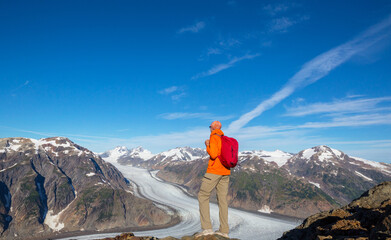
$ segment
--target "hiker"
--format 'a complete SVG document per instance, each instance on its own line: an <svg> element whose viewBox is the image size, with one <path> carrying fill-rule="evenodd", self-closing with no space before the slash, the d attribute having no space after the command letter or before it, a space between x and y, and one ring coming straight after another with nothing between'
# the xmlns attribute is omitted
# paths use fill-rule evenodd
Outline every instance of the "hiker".
<svg viewBox="0 0 391 240"><path fill-rule="evenodd" d="M221 128L222 124L218 121L214 121L209 127L211 132L210 139L205 141L206 149L210 157L207 170L202 180L202 183L198 195L199 206L201 225L203 231L195 235L195 237L213 234L217 234L228 238L229 229L228 220L228 208L227 197L228 191L230 170L222 165L218 156L221 155L221 149L222 143L221 138L224 134ZM209 201L212 190L216 188L217 199L219 208L219 218L220 226L219 231L213 232L210 216L210 210Z"/></svg>

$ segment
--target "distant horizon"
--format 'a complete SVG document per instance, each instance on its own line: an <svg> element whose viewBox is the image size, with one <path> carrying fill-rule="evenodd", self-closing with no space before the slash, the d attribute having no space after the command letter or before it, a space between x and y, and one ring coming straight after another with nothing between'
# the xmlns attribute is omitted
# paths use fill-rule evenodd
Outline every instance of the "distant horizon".
<svg viewBox="0 0 391 240"><path fill-rule="evenodd" d="M187 147L195 149L202 149L206 151L205 146L204 148L200 147L184 146L179 146L168 149L158 152L153 152L151 151L147 148L141 145L134 147L130 147L122 145L120 145L113 147L113 148L98 152L88 148L74 141L70 138L61 136L52 136L54 137L36 138L32 138L33 139L37 140L49 138L54 138L58 137L62 138L66 138L80 146L88 149L96 154L102 154L110 151L120 147L124 147L128 150L132 150L140 147L150 152L154 155L160 154L160 153L169 151L170 150L179 148L183 148ZM305 149L302 149L296 152L292 152L286 151L282 149L277 148L273 150L259 149L239 149L239 152L252 151L258 151L273 152L280 151L286 153L288 153L294 155L306 150L311 149L315 147L324 146L328 147L332 149L338 150L346 154L351 157L358 158L363 158L361 159L377 162L391 164L391 162L377 161L378 160L369 159L359 156L353 155L348 153L342 149L336 149L330 146L324 144L320 144L320 145L313 146ZM4 137L7 138L23 138L32 139L27 137Z"/></svg>
<svg viewBox="0 0 391 240"><path fill-rule="evenodd" d="M209 138L209 126L213 120L221 120L225 134L238 139L240 149L283 149L288 152L296 152L320 145L326 145L351 155L374 161L391 163L391 2L387 0L369 1L362 0L350 1L247 1L225 0L192 2L188 1L93 1L71 2L62 0L34 2L24 0L20 1L3 1L0 10L0 27L2 32L0 62L2 69L0 73L0 137L21 136L32 138L63 136L95 152L102 152L118 146L135 147L140 145L153 152L160 152L180 146L203 147L205 139Z"/></svg>

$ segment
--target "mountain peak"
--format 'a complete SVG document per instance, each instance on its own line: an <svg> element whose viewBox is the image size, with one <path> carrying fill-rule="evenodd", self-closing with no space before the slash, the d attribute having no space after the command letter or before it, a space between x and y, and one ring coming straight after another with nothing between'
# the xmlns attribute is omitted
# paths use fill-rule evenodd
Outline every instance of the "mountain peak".
<svg viewBox="0 0 391 240"><path fill-rule="evenodd" d="M337 158L338 159L342 159L345 154L339 150L333 149L325 145L321 145L313 147L302 151L298 154L303 158L309 160L313 159L317 159L322 162L328 160Z"/></svg>
<svg viewBox="0 0 391 240"><path fill-rule="evenodd" d="M113 150L116 151L121 151L119 152L124 151L129 151L127 147L123 146L118 146Z"/></svg>

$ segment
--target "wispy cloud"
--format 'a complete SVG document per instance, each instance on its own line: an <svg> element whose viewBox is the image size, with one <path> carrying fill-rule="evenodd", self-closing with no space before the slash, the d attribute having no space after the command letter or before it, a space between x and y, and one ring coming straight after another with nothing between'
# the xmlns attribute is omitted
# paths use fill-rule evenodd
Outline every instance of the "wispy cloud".
<svg viewBox="0 0 391 240"><path fill-rule="evenodd" d="M331 121L325 122L309 122L299 126L295 126L298 128L320 128L343 127L354 127L361 126L384 125L391 125L391 114L387 113L388 114L363 114L351 116L347 116L335 117Z"/></svg>
<svg viewBox="0 0 391 240"><path fill-rule="evenodd" d="M181 86L172 86L158 91L158 93L162 94L163 95L170 95L172 100L175 102L182 100L180 99L186 96L185 87Z"/></svg>
<svg viewBox="0 0 391 240"><path fill-rule="evenodd" d="M166 88L159 91L157 91L161 94L167 95L172 93L178 90L180 88L177 86L173 86Z"/></svg>
<svg viewBox="0 0 391 240"><path fill-rule="evenodd" d="M182 91L177 93L177 94L172 95L171 98L174 102L178 102L179 101L188 94L182 90Z"/></svg>
<svg viewBox="0 0 391 240"><path fill-rule="evenodd" d="M269 32L276 32L283 33L287 32L289 28L296 24L300 23L309 19L309 16L302 16L300 17L295 19L295 18L284 17L276 18L271 21L269 25Z"/></svg>
<svg viewBox="0 0 391 240"><path fill-rule="evenodd" d="M200 21L198 22L193 25L187 27L181 28L182 29L178 30L178 34L179 32L180 34L188 32L197 33L204 28L206 24L204 23L206 22Z"/></svg>
<svg viewBox="0 0 391 240"><path fill-rule="evenodd" d="M267 110L273 107L289 96L297 90L313 83L324 77L331 71L348 60L356 54L364 51L379 41L389 36L391 23L391 14L383 21L371 27L357 37L318 56L303 65L300 71L295 74L279 91L275 93L268 99L262 102L253 110L243 115L237 120L231 123L230 130L237 131L253 119L257 117Z"/></svg>
<svg viewBox="0 0 391 240"><path fill-rule="evenodd" d="M239 40L234 38L226 38L228 39L221 40L218 42L219 46L220 46L224 48L230 48L234 46L240 45L243 43Z"/></svg>
<svg viewBox="0 0 391 240"><path fill-rule="evenodd" d="M219 64L212 67L212 68L205 72L200 73L192 77L192 79L196 79L204 77L213 75L224 70L232 67L237 63L241 61L254 58L260 56L260 54L256 54L250 55L251 54L247 54L241 57L236 57L231 60L227 63Z"/></svg>
<svg viewBox="0 0 391 240"><path fill-rule="evenodd" d="M288 108L286 116L304 116L316 114L325 114L329 113L333 114L337 113L339 114L354 113L371 112L387 110L391 110L391 108L378 107L378 103L387 102L391 101L391 97L382 97L380 98L354 99L348 98L350 99L335 100L329 103L316 103L294 107Z"/></svg>
<svg viewBox="0 0 391 240"><path fill-rule="evenodd" d="M218 48L208 48L207 52L207 56L213 55L217 55L222 54L222 50Z"/></svg>
<svg viewBox="0 0 391 240"><path fill-rule="evenodd" d="M235 116L231 115L225 116L219 116L209 113L194 113L180 112L176 112L174 113L167 113L161 114L157 117L162 118L168 120L187 119L198 119L215 120L219 120L221 121L231 119Z"/></svg>
<svg viewBox="0 0 391 240"><path fill-rule="evenodd" d="M11 96L15 97L16 96L15 92L20 89L30 84L30 81L26 80L28 81L25 81L25 82L14 89L9 92L11 92Z"/></svg>

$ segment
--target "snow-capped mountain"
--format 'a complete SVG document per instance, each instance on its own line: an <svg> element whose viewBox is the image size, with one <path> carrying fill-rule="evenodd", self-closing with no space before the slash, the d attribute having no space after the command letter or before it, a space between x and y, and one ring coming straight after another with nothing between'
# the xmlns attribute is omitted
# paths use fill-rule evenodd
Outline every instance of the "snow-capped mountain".
<svg viewBox="0 0 391 240"><path fill-rule="evenodd" d="M389 164L375 162L359 158L349 156L341 151L322 145L307 149L302 151L290 158L283 167L288 170L291 174L304 178L310 183L323 190L329 195L341 203L345 203L351 201L352 197L356 197L364 191L369 188L384 181L391 180L391 165Z"/></svg>
<svg viewBox="0 0 391 240"><path fill-rule="evenodd" d="M111 150L107 151L100 155L105 161L113 163L116 163L118 159L122 157L123 156L128 155L130 151L125 147L123 146L119 146Z"/></svg>
<svg viewBox="0 0 391 240"><path fill-rule="evenodd" d="M160 153L155 155L149 151L140 147L129 150L125 147L118 147L114 149L109 151L108 151L101 155L102 159L112 162L117 162L121 164L128 165L132 165L148 167L156 165L163 165L169 162L182 161L191 161L202 158L206 157L207 155L206 151L202 149L198 148L184 147L180 147L166 151Z"/></svg>
<svg viewBox="0 0 391 240"><path fill-rule="evenodd" d="M185 161L185 162L203 158L207 156L208 156L205 150L200 148L182 147L178 147L178 148L167 150L169 151L162 152L154 156L154 157L148 160L154 163L160 163L178 161Z"/></svg>
<svg viewBox="0 0 391 240"><path fill-rule="evenodd" d="M244 151L239 153L239 160L243 160L254 157L258 157L261 158L270 163L274 162L275 163L280 167L284 165L293 155L293 154L285 152L284 152L280 150L272 151L254 150L252 151Z"/></svg>
<svg viewBox="0 0 391 240"><path fill-rule="evenodd" d="M105 161L124 164L137 164L141 162L145 161L153 157L154 155L149 151L140 147L134 148L130 150L123 146L119 146L111 150L107 151L100 155Z"/></svg>
<svg viewBox="0 0 391 240"><path fill-rule="evenodd" d="M26 138L0 138L0 225L1 239L43 239L52 238L59 232L72 232L79 231L82 227L86 231L97 231L123 228L131 226L148 227L167 224L173 218L148 200L142 199L133 194L134 190L119 170L93 152L62 137L53 137L38 140ZM140 218L140 212L144 215Z"/></svg>

